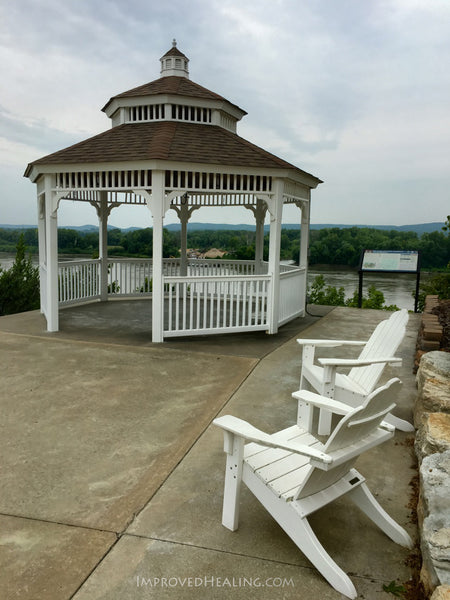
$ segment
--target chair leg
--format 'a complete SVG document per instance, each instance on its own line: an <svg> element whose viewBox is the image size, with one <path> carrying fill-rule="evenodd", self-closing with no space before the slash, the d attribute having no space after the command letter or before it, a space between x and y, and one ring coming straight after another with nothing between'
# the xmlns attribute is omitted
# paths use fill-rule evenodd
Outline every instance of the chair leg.
<svg viewBox="0 0 450 600"><path fill-rule="evenodd" d="M389 537L398 544L409 548L413 548L413 541L405 530L388 515L374 497L365 483L363 483L349 492L349 496L362 511Z"/></svg>
<svg viewBox="0 0 450 600"><path fill-rule="evenodd" d="M244 482L251 491L302 552L329 583L335 589L349 598L353 599L357 597L356 589L348 576L333 560L325 550L311 528L302 510L300 501L286 502L275 495L258 477L244 469Z"/></svg>
<svg viewBox="0 0 450 600"><path fill-rule="evenodd" d="M391 425L392 425L397 429L401 431L408 432L414 432L415 430L413 425L407 421L399 418L390 413L383 419Z"/></svg>
<svg viewBox="0 0 450 600"><path fill-rule="evenodd" d="M243 438L236 436L226 430L225 435L225 450L227 453L224 491L222 520L222 524L227 528L233 531L237 530L239 518L239 499L242 476L243 458L244 442Z"/></svg>
<svg viewBox="0 0 450 600"><path fill-rule="evenodd" d="M348 576L333 560L325 550L316 536L306 518L297 518L295 522L291 528L285 530L302 552L330 584L335 589L347 597L353 599L357 597L357 592L351 580Z"/></svg>

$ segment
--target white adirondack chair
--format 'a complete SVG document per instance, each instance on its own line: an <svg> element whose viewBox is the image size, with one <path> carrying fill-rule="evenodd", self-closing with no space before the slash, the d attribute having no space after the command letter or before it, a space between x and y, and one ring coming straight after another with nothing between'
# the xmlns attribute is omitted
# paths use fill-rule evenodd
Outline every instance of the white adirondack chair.
<svg viewBox="0 0 450 600"><path fill-rule="evenodd" d="M396 377L368 396L362 406L354 408L306 390L295 392L294 397L317 408L325 408L340 416L340 420L326 443L322 443L309 432L296 425L272 435L266 434L245 421L232 416L223 416L214 421L224 432L227 457L222 522L224 526L233 531L238 528L240 483L241 479L329 583L338 591L350 598L356 598L357 593L349 577L330 557L314 534L307 520L310 514L346 494L395 542L412 548L412 539L381 507L370 492L363 477L353 466L360 454L392 437L396 429L382 420L395 405L393 399L400 383Z"/></svg>
<svg viewBox="0 0 450 600"><path fill-rule="evenodd" d="M367 341L301 339L296 340L303 347L300 383L300 389L312 389L322 395L353 406L360 405L375 388L386 364L401 364L401 359L394 356L404 336L409 316L407 310L403 309L392 313L391 317L379 323ZM343 345L358 346L365 346L357 359L320 358L316 361L320 364L315 364L315 348L329 348L338 347ZM392 415L388 415L386 421L403 431L413 432L414 428L410 423ZM325 435L329 434L331 426L331 415L329 411L322 411L320 417L319 432ZM299 415L304 420L308 419L305 406L299 403ZM351 368L348 374L337 373L337 368Z"/></svg>

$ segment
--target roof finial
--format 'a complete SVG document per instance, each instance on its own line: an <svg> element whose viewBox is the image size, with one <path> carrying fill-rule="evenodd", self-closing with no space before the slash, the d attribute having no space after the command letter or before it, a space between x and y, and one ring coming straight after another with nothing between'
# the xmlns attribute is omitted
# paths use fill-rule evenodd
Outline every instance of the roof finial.
<svg viewBox="0 0 450 600"><path fill-rule="evenodd" d="M177 46L177 43L175 38L173 38L172 45L174 48Z"/></svg>

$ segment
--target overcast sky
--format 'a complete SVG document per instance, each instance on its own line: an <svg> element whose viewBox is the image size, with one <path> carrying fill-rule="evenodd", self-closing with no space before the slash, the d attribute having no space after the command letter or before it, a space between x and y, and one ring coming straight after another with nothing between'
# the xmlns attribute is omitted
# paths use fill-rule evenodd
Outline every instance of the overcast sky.
<svg viewBox="0 0 450 600"><path fill-rule="evenodd" d="M179 49L190 59L190 79L223 96L249 113L238 125L238 134L324 180L312 194L312 223L392 224L397 225L444 220L450 209L450 0L227 0L73 0L0 0L0 224L36 224L36 187L22 175L29 162L110 128L110 122L101 109L111 96L158 78L161 58L176 37ZM79 225L97 222L93 207L62 201L58 216L59 225ZM192 221L237 223L252 222L252 214L244 209L196 210ZM120 207L111 212L110 223L120 227L152 225L148 209ZM284 222L298 222L299 211L291 206L284 216ZM166 223L176 222L175 212L169 211Z"/></svg>

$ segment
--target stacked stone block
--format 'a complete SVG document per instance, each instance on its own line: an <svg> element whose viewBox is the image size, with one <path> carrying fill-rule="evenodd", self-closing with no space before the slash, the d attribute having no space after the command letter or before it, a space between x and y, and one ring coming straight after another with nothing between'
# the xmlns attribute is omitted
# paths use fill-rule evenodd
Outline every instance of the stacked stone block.
<svg viewBox="0 0 450 600"><path fill-rule="evenodd" d="M427 352L440 350L443 337L443 328L439 321L439 317L431 311L434 309L439 307L439 299L437 295L428 295L425 300L425 304L418 336L416 357L415 360L415 372L417 371L421 357Z"/></svg>
<svg viewBox="0 0 450 600"><path fill-rule="evenodd" d="M420 495L417 509L421 544L422 562L421 579L426 595L434 600L448 597L450 589L450 352L432 351L422 356L417 376L418 393L414 413L414 420L417 431L415 447L420 469Z"/></svg>

